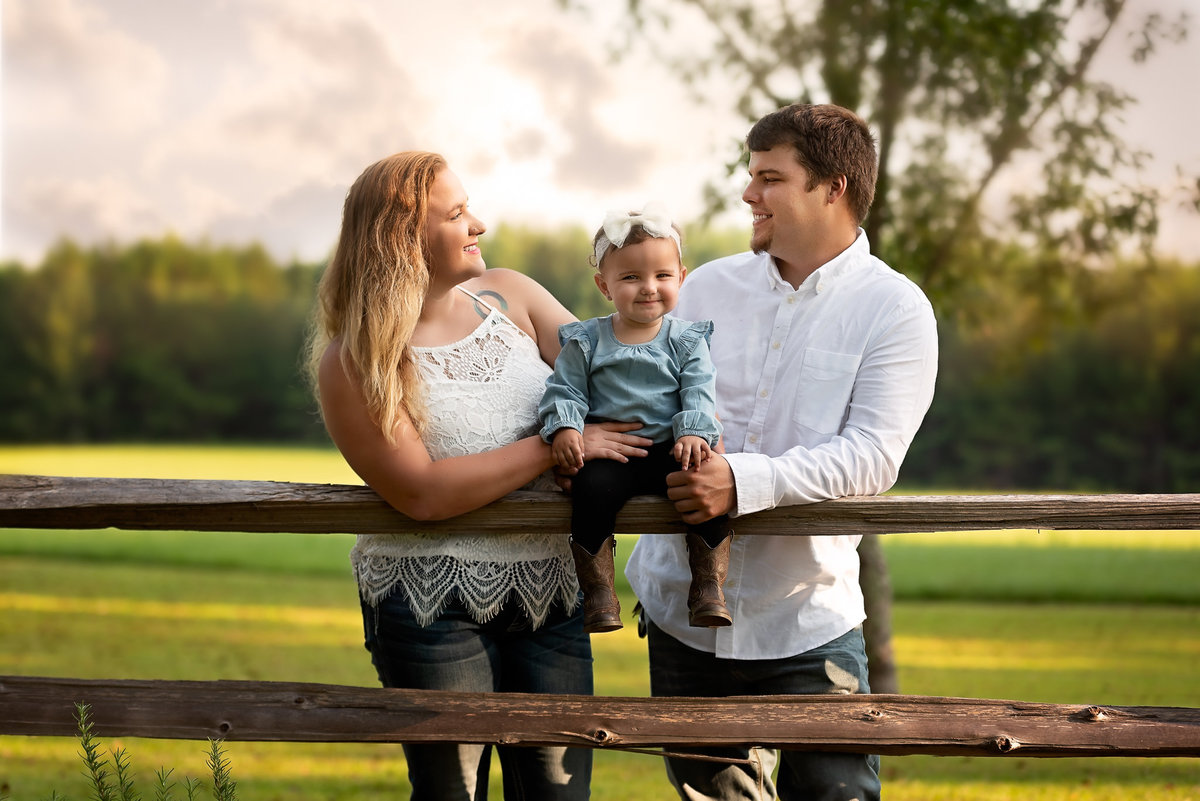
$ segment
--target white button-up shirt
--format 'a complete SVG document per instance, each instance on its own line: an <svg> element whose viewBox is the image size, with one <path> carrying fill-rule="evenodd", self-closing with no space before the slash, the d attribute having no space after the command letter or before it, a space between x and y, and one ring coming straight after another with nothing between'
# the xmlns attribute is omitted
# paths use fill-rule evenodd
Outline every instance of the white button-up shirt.
<svg viewBox="0 0 1200 801"><path fill-rule="evenodd" d="M689 274L682 288L675 316L715 322L711 348L717 375L717 410L724 427L724 443L737 488L736 517L779 506L884 492L894 484L904 456L930 404L937 369L937 333L932 307L918 286L871 255L865 233L860 230L854 244L806 278L797 289L782 279L771 256L743 253L714 261ZM750 659L779 658L802 653L841 636L865 620L857 551L860 536L735 536L725 592L734 625L723 628L692 628L686 622L690 574L682 536L648 535L640 538L625 572L651 620L683 643L725 658Z"/></svg>

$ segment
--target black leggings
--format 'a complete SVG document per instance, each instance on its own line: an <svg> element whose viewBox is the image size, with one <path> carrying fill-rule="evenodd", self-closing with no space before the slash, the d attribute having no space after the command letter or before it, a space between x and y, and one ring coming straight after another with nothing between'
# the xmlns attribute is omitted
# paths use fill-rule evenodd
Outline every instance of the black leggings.
<svg viewBox="0 0 1200 801"><path fill-rule="evenodd" d="M619 511L631 497L641 494L667 494L666 475L681 469L672 454L674 442L652 444L646 457L633 457L625 463L609 459L595 459L587 462L572 479L572 512L571 531L573 540L591 553L595 553L603 541L613 534ZM688 531L700 535L711 549L731 533L728 515L721 515L700 524L688 526Z"/></svg>

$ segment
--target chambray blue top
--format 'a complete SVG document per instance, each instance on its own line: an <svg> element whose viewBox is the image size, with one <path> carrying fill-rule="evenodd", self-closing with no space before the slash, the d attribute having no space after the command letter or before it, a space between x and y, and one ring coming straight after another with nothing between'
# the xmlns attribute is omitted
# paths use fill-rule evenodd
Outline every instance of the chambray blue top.
<svg viewBox="0 0 1200 801"><path fill-rule="evenodd" d="M558 429L568 427L583 431L584 421L642 422L643 428L632 432L658 443L672 442L685 435L701 436L715 448L722 428L715 415L715 372L708 348L713 325L711 321L691 322L666 316L657 337L646 343L624 344L614 336L611 315L559 326L561 349L538 410L542 421L541 437L549 443Z"/></svg>

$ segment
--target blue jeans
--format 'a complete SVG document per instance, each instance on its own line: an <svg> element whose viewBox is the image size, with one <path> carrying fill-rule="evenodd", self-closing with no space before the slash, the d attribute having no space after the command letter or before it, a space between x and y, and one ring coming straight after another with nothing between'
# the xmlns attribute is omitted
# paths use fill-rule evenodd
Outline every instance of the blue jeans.
<svg viewBox="0 0 1200 801"><path fill-rule="evenodd" d="M593 689L590 639L583 630L581 608L569 614L558 604L539 628L533 631L519 601L510 599L496 617L486 623L475 622L461 605L454 601L430 626L419 626L402 592L395 592L376 607L362 602L366 645L384 687L483 692L509 692L592 695ZM589 798L593 751L588 748L498 746L505 800L540 799L579 801ZM492 746L472 744L405 744L405 751L413 799L447 801L486 801Z"/></svg>
<svg viewBox="0 0 1200 801"><path fill-rule="evenodd" d="M652 695L706 697L869 692L865 647L860 627L828 643L803 654L781 659L745 660L724 659L682 644L647 620ZM772 749L752 748L677 749L703 754L751 761L746 765L667 757L667 772L680 797L692 801L703 799L785 799L793 801L876 801L880 798L879 756L850 753L807 752L786 750L782 753L776 787L771 777L778 755Z"/></svg>

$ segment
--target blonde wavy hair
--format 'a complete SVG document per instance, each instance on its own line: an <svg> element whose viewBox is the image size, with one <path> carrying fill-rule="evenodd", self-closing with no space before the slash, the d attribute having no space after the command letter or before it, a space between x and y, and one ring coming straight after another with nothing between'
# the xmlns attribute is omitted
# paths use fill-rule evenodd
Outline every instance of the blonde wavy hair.
<svg viewBox="0 0 1200 801"><path fill-rule="evenodd" d="M334 255L320 279L308 350L309 374L318 403L321 399L316 376L322 356L332 341L340 337L339 355L349 374L358 380L372 420L377 423L388 442L394 444L396 424L405 411L419 432L423 431L427 420L420 377L408 344L420 315L429 283L429 262L426 228L429 192L438 174L448 165L437 153L410 151L395 154L368 166L349 189L344 204L342 226Z"/></svg>

